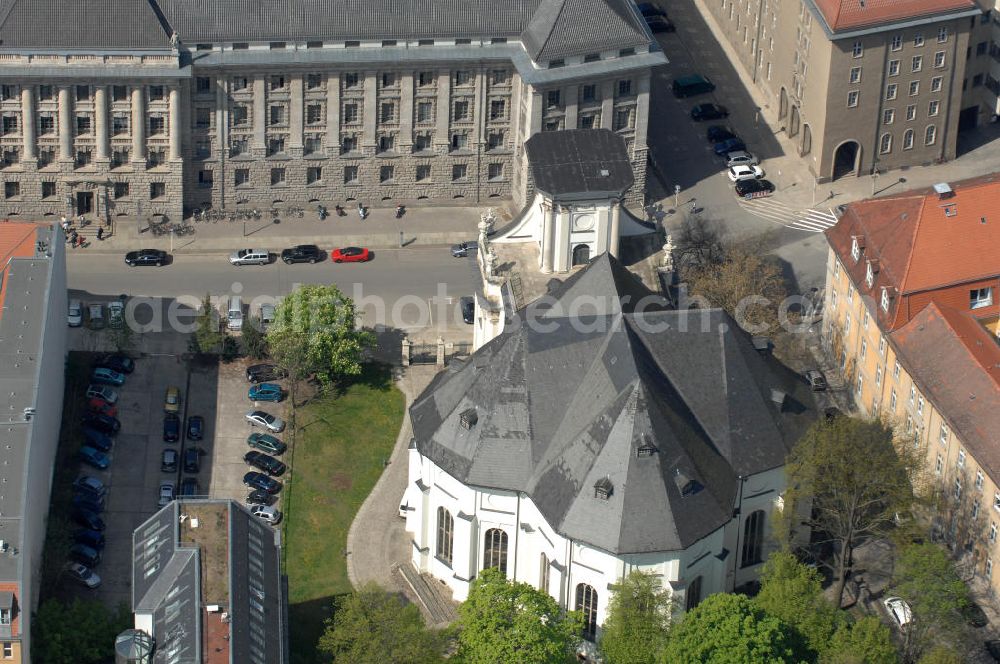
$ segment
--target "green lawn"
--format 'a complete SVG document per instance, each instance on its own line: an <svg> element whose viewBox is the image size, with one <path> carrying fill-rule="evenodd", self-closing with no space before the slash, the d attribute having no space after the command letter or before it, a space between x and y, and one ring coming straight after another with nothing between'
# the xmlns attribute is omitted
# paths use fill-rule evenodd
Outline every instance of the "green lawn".
<svg viewBox="0 0 1000 664"><path fill-rule="evenodd" d="M288 577L292 660L296 664L313 664L318 661L315 646L335 595L350 592L345 555L347 532L356 513L383 471L383 461L391 455L402 421L405 398L392 383L389 367L369 364L363 375L337 395L319 399L296 409L294 446L290 452L292 473L283 497L285 570Z"/></svg>

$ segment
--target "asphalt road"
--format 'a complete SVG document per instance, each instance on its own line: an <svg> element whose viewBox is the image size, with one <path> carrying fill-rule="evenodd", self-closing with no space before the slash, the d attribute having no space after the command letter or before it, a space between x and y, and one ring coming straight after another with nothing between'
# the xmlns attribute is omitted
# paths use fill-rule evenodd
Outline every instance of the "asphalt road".
<svg viewBox="0 0 1000 664"><path fill-rule="evenodd" d="M370 262L362 264L334 264L328 260L318 264L286 265L280 261L264 266L233 267L229 264L226 255L177 255L171 265L162 267L129 268L119 256L78 253L67 254L69 297L78 297L85 301L112 299L122 294L200 302L207 293L218 298L239 293L253 314L256 303L289 293L296 285L308 283L335 284L359 305L366 325L382 325L402 329L411 334L430 331L436 335L443 320L445 337L450 340L471 335L471 327L464 325L458 312L458 298L473 293L478 277L474 262L470 259L453 259L446 247L410 247L402 249L379 250Z"/></svg>

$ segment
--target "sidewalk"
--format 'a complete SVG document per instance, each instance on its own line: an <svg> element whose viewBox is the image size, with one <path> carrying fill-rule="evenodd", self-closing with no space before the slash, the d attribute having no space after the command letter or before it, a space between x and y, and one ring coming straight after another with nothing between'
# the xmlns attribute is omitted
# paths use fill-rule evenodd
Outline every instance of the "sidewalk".
<svg viewBox="0 0 1000 664"><path fill-rule="evenodd" d="M227 254L242 247L259 247L273 251L299 244L315 244L325 249L341 246L362 246L370 248L397 248L403 245L445 245L475 239L478 234L478 222L488 207L444 207L408 208L401 219L396 219L394 209L374 208L363 222L354 210L341 217L333 213L321 222L314 211L305 212L303 218L280 218L276 223L265 216L258 220L206 222L186 221L195 229L193 233L181 236L155 235L147 228L147 223L127 218L115 219L113 233L100 242L95 238L99 224L93 222L79 231L91 243L88 247L75 250L87 253L118 254L141 248L161 249L176 254Z"/></svg>

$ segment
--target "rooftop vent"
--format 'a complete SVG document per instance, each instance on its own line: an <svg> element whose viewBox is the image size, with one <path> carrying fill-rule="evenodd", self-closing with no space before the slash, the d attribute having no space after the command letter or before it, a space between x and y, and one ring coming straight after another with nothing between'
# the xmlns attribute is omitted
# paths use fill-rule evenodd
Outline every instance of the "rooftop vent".
<svg viewBox="0 0 1000 664"><path fill-rule="evenodd" d="M751 338L753 347L758 353L765 354L770 350L770 339L765 336L755 336Z"/></svg>
<svg viewBox="0 0 1000 664"><path fill-rule="evenodd" d="M957 215L957 207L954 203L950 203L942 206L944 213L946 217L953 217Z"/></svg>
<svg viewBox="0 0 1000 664"><path fill-rule="evenodd" d="M643 433L641 441L636 450L636 457L649 457L654 455L658 450L647 435Z"/></svg>
<svg viewBox="0 0 1000 664"><path fill-rule="evenodd" d="M460 424L465 430L470 430L475 426L478 421L478 416L475 408L471 408L464 411L460 414Z"/></svg>
<svg viewBox="0 0 1000 664"><path fill-rule="evenodd" d="M674 481L683 498L697 493L702 487L700 483L688 475L688 473L680 468L676 468L674 472Z"/></svg>
<svg viewBox="0 0 1000 664"><path fill-rule="evenodd" d="M933 185L933 189L938 195L941 200L947 199L954 196L954 191L948 183L941 182Z"/></svg>
<svg viewBox="0 0 1000 664"><path fill-rule="evenodd" d="M609 177L611 172L607 169L601 169L599 174L603 177Z"/></svg>
<svg viewBox="0 0 1000 664"><path fill-rule="evenodd" d="M770 399L779 406L783 406L788 395L783 391L778 389L772 389Z"/></svg>
<svg viewBox="0 0 1000 664"><path fill-rule="evenodd" d="M613 484L608 476L606 476L597 481L594 486L595 492L595 498L599 498L607 501L613 493Z"/></svg>

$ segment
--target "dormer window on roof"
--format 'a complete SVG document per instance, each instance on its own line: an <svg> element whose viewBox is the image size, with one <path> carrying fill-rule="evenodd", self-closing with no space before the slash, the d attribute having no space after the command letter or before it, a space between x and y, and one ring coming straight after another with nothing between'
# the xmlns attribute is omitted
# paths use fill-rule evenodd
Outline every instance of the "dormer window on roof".
<svg viewBox="0 0 1000 664"><path fill-rule="evenodd" d="M614 487L608 476L606 476L597 481L594 486L595 492L595 497L604 500L608 500L613 493Z"/></svg>
<svg viewBox="0 0 1000 664"><path fill-rule="evenodd" d="M874 277L874 273L873 266L871 261L868 261L866 268L866 284L870 289L873 285Z"/></svg>
<svg viewBox="0 0 1000 664"><path fill-rule="evenodd" d="M680 468L676 468L674 472L674 481L682 497L686 497L698 492L703 486L685 471Z"/></svg>
<svg viewBox="0 0 1000 664"><path fill-rule="evenodd" d="M651 441L647 434L643 434L639 445L636 450L636 457L649 457L654 455L658 451L655 445Z"/></svg>
<svg viewBox="0 0 1000 664"><path fill-rule="evenodd" d="M888 312L890 296L889 298L888 288L883 287L881 293L881 302L880 304L883 311Z"/></svg>
<svg viewBox="0 0 1000 664"><path fill-rule="evenodd" d="M857 262L860 258L861 248L861 244L858 236L853 236L852 241L851 254L853 259Z"/></svg>

